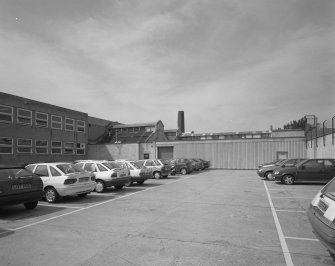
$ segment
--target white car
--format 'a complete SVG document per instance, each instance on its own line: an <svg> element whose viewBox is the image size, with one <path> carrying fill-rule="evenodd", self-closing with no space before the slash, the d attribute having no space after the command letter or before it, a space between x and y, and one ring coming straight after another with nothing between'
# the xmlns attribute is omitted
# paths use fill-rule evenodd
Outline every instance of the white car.
<svg viewBox="0 0 335 266"><path fill-rule="evenodd" d="M120 166L120 167L128 169L130 171L131 181L128 185L131 186L135 181L138 185L142 185L145 181L146 180L152 178L152 171L145 167L142 167L134 161L118 160L118 161L114 162Z"/></svg>
<svg viewBox="0 0 335 266"><path fill-rule="evenodd" d="M87 171L94 172L96 179L96 184L95 191L99 193L104 192L107 187L113 186L117 189L122 189L124 185L128 185L131 181L129 170L121 167L115 163L102 160L103 161L97 160L82 160L84 161L79 161L74 164Z"/></svg>
<svg viewBox="0 0 335 266"><path fill-rule="evenodd" d="M43 187L46 201L50 203L57 202L61 197L78 195L80 197L84 197L95 189L95 176L91 173L83 171L76 167L72 163L64 162L55 162L51 163L42 163L30 164L25 167L42 178L43 183Z"/></svg>

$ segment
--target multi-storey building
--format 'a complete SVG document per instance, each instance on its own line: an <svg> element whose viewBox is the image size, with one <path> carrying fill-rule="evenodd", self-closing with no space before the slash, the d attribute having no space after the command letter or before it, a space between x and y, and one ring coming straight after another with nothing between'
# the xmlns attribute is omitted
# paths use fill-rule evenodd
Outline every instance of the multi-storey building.
<svg viewBox="0 0 335 266"><path fill-rule="evenodd" d="M85 159L86 153L88 138L88 132L87 128L88 122L88 114L33 100L0 92L0 163L20 163L44 161L72 161L78 159Z"/></svg>

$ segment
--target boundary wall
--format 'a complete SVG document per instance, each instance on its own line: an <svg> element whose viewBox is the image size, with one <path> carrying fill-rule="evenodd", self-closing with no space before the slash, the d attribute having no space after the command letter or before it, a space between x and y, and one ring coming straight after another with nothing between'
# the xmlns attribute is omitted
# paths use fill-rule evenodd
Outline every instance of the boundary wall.
<svg viewBox="0 0 335 266"><path fill-rule="evenodd" d="M327 134L329 135L322 136L315 139L309 140L306 142L307 150L307 157L310 158L335 158L335 142L333 138L332 134Z"/></svg>

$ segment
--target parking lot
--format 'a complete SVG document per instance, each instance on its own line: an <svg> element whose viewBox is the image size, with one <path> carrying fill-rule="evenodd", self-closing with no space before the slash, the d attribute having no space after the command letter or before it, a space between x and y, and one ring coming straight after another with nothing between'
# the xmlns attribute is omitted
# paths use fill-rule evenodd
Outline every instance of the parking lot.
<svg viewBox="0 0 335 266"><path fill-rule="evenodd" d="M128 187L121 190L108 189L104 194L92 193L85 198L67 198L56 204L51 204L41 201L36 209L28 211L21 205L0 208L0 265L184 265L335 265L334 261L313 234L305 212L310 202L322 185L308 184L287 186L259 178L254 170L207 170L186 175L179 175L157 180L149 180L141 186Z"/></svg>

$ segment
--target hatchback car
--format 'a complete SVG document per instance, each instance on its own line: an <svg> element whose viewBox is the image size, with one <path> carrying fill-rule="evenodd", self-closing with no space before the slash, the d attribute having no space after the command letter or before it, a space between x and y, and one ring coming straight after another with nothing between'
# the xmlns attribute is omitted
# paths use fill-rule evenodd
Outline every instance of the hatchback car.
<svg viewBox="0 0 335 266"><path fill-rule="evenodd" d="M155 159L149 159L145 160L141 160L137 161L139 166L144 166L152 171L152 177L156 179L160 179L161 177L165 178L169 175L171 174L171 166L167 164L165 164L159 160Z"/></svg>
<svg viewBox="0 0 335 266"><path fill-rule="evenodd" d="M311 182L326 183L332 179L335 175L335 159L306 159L294 166L277 169L274 171L273 175L276 181L279 181L287 185L291 185L297 182Z"/></svg>
<svg viewBox="0 0 335 266"><path fill-rule="evenodd" d="M3 206L4 205L19 204L23 203L27 209L34 209L38 205L38 201L42 198L43 194L43 183L40 177L34 174L30 171L24 168L24 166L12 165L0 165L0 205Z"/></svg>
<svg viewBox="0 0 335 266"><path fill-rule="evenodd" d="M115 189L121 189L132 180L131 179L128 169L123 168L114 162L109 161L91 160L87 160L85 161L80 161L76 163L77 166L87 171L94 173L96 177L95 181L96 181L95 191L99 193L104 192L106 188L114 186Z"/></svg>
<svg viewBox="0 0 335 266"><path fill-rule="evenodd" d="M312 227L313 232L320 241L327 249L332 256L335 257L335 177L324 187L317 194L312 201L307 211L307 215L310 223Z"/></svg>
<svg viewBox="0 0 335 266"><path fill-rule="evenodd" d="M192 163L189 159L183 158L177 158L172 161L173 164L185 164L187 168L186 170L186 174L188 174L192 172L193 171L194 171Z"/></svg>
<svg viewBox="0 0 335 266"><path fill-rule="evenodd" d="M286 160L278 162L274 164L268 165L266 165L258 169L257 172L258 176L263 177L264 177L268 180L274 180L274 176L272 175L274 171L275 170L277 169L295 165L304 159L286 159Z"/></svg>
<svg viewBox="0 0 335 266"><path fill-rule="evenodd" d="M133 161L119 161L115 163L119 165L119 167L128 169L130 172L131 181L130 182L127 186L131 186L135 181L138 185L142 185L146 180L151 178L152 176L152 171L144 167L142 167L137 163Z"/></svg>
<svg viewBox="0 0 335 266"><path fill-rule="evenodd" d="M193 169L196 171L199 171L204 169L204 165L202 161L201 161L197 159L192 158L188 159L192 162Z"/></svg>
<svg viewBox="0 0 335 266"><path fill-rule="evenodd" d="M52 203L57 202L61 197L70 196L74 196L85 197L89 193L93 191L95 187L95 176L92 174L81 170L72 163L64 162L55 162L51 163L42 163L30 164L26 166L27 169L39 176L40 176L43 182L44 195L47 202Z"/></svg>

